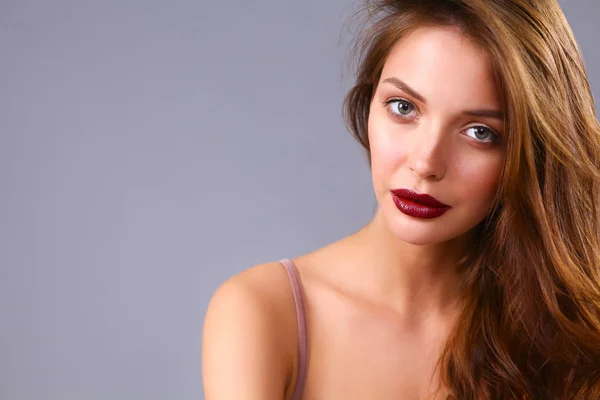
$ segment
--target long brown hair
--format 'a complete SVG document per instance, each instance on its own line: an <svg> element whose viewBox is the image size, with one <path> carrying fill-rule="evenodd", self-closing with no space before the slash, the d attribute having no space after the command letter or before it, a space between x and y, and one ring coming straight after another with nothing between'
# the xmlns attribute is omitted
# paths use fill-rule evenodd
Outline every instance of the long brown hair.
<svg viewBox="0 0 600 400"><path fill-rule="evenodd" d="M425 26L454 26L485 49L494 68L505 114L506 159L495 203L488 218L478 226L478 241L464 275L464 305L460 321L450 336L439 362L441 380L449 399L600 399L600 128L583 60L573 34L557 2L553 0L376 0L366 2L365 29L356 44L358 59L355 84L344 101L344 113L349 130L370 155L367 128L370 104L390 48L411 30Z"/></svg>

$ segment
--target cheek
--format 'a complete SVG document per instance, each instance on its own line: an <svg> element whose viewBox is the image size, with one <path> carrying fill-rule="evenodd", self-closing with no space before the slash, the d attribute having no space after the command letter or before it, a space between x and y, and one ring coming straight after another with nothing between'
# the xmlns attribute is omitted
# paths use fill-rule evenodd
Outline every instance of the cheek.
<svg viewBox="0 0 600 400"><path fill-rule="evenodd" d="M398 132L393 130L394 127L381 118L370 118L368 127L371 157L371 169L373 177L373 183L376 190L381 189L389 189L383 187L398 169L403 160L406 156L406 152L397 138Z"/></svg>
<svg viewBox="0 0 600 400"><path fill-rule="evenodd" d="M483 207L487 207L492 200L495 194L500 181L502 162L501 154L482 154L475 159L467 160L462 164L458 166L459 179L454 182L460 182L460 188L461 196L466 201L479 204Z"/></svg>

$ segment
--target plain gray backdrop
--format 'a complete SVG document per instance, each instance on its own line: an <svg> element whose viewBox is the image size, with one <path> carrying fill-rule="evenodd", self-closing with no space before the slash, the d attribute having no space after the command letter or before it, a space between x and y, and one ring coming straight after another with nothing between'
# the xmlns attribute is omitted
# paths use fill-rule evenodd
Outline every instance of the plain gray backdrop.
<svg viewBox="0 0 600 400"><path fill-rule="evenodd" d="M370 219L375 206L366 159L346 131L341 116L341 102L351 80L344 22L355 8L351 0L249 1L33 0L0 0L0 400L203 399L200 362L201 329L207 304L218 284L251 265L306 253L360 229ZM599 0L566 0L561 3L582 48L595 94L600 93Z"/></svg>

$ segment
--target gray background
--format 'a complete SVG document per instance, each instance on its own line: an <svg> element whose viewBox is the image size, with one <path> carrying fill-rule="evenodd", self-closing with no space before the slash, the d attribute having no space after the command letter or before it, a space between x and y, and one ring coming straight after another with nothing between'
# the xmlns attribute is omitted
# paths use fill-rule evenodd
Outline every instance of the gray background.
<svg viewBox="0 0 600 400"><path fill-rule="evenodd" d="M348 35L343 33L343 23L354 9L351 0L171 1L0 0L0 400L76 399L201 399L200 347L203 316L211 294L224 279L254 264L303 254L357 230L368 222L375 207L365 158L345 130L341 117L341 103L351 78L346 62ZM600 52L598 48L600 4L597 0L567 0L561 2L583 50L595 94L600 92Z"/></svg>

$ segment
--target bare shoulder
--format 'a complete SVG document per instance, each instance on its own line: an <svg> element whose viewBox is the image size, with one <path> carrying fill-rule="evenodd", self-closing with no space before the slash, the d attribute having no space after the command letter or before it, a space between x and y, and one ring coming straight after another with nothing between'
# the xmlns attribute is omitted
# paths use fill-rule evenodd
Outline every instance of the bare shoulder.
<svg viewBox="0 0 600 400"><path fill-rule="evenodd" d="M289 314L289 306L294 304L288 276L284 266L278 262L271 262L255 265L229 278L217 288L210 301L208 311L225 311L231 307L251 308L245 311L252 312L252 308L258 308L260 317L266 321L275 322L281 318L283 314Z"/></svg>
<svg viewBox="0 0 600 400"><path fill-rule="evenodd" d="M254 266L230 278L219 286L212 297L205 315L202 342L202 371L206 400L235 399L285 399L293 367L296 325L293 297L285 268L278 261Z"/></svg>

